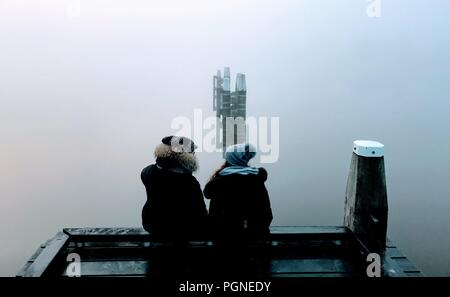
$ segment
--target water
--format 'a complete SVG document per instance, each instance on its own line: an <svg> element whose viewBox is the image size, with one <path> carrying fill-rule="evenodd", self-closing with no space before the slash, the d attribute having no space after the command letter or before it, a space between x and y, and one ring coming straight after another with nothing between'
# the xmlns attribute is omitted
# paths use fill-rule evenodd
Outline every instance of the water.
<svg viewBox="0 0 450 297"><path fill-rule="evenodd" d="M173 6L157 1L152 4L138 3L132 7L120 1L106 7L99 1L81 1L81 16L67 15L65 2L48 1L32 2L25 6L8 2L0 3L0 32L2 39L0 62L0 165L0 275L14 275L40 244L64 227L86 227L139 226L145 191L139 179L140 170L153 161L152 150L163 136L173 133L170 124L177 115L193 118L193 110L200 107L205 117L212 114L212 76L219 67L230 66L233 73L242 72L247 75L248 99L248 116L280 116L280 156L277 163L263 165L269 172L268 186L274 213L274 225L342 225L344 197L353 139L373 139L384 143L389 205L389 236L411 260L428 275L450 276L450 220L449 216L450 136L450 70L447 4L437 1L382 1L382 18L372 20L365 15L367 2L356 0L344 4L331 1L254 1L213 5L196 0L187 7L180 2ZM200 169L196 175L202 186L222 161L220 154L199 153Z"/></svg>

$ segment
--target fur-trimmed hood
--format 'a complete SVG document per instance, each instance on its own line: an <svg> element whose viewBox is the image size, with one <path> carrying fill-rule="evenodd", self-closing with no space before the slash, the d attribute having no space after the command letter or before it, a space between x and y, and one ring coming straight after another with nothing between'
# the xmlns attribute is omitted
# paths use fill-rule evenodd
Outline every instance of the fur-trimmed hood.
<svg viewBox="0 0 450 297"><path fill-rule="evenodd" d="M155 156L157 165L165 169L183 173L192 173L198 170L198 161L196 155L192 153L181 151L183 152L177 152L172 150L171 146L163 143L161 143L155 148L154 155Z"/></svg>

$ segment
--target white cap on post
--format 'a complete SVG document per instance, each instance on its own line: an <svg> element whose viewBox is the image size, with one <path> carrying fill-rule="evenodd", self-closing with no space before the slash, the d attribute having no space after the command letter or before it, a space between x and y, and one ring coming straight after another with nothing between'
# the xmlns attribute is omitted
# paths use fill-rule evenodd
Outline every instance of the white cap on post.
<svg viewBox="0 0 450 297"><path fill-rule="evenodd" d="M375 141L365 140L355 140L353 144L353 152L359 156L368 157L383 157L384 155L384 145L380 143Z"/></svg>

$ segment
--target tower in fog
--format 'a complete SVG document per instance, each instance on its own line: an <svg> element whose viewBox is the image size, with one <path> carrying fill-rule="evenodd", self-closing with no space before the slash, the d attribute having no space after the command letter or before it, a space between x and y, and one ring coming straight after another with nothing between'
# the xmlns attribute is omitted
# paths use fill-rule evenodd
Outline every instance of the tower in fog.
<svg viewBox="0 0 450 297"><path fill-rule="evenodd" d="M213 110L216 111L216 116L221 125L219 124L216 132L217 146L219 149L221 146L224 152L226 147L234 144L246 142L246 126L245 122L246 116L246 84L245 75L239 72L236 76L235 87L233 93L231 90L231 85L230 68L225 66L223 78L219 69L213 79Z"/></svg>

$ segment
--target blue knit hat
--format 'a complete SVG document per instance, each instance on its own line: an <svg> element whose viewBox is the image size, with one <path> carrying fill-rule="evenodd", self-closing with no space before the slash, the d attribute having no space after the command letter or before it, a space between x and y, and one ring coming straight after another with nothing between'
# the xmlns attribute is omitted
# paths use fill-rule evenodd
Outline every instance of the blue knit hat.
<svg viewBox="0 0 450 297"><path fill-rule="evenodd" d="M231 146L226 149L225 155L225 159L230 165L235 166L248 166L248 162L253 158L256 156L256 150L254 146L250 144L246 143L241 143L243 144L238 144Z"/></svg>

